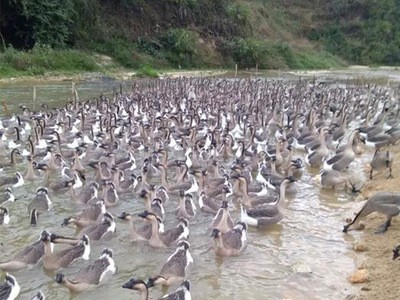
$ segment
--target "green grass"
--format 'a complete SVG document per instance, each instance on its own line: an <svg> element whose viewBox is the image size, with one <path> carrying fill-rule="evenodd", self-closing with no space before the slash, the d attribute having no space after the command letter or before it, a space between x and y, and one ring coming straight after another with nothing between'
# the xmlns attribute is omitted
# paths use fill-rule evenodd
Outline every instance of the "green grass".
<svg viewBox="0 0 400 300"><path fill-rule="evenodd" d="M136 76L139 77L143 78L147 77L154 78L158 78L159 76L158 72L150 66L146 65L144 66L143 66L139 69L136 72Z"/></svg>
<svg viewBox="0 0 400 300"><path fill-rule="evenodd" d="M96 62L93 56L85 52L77 50L54 50L45 46L38 46L29 51L18 51L12 48L8 48L2 53L0 53L0 77L6 77L24 75L44 75L48 72L64 72L68 73L73 72L79 72L83 71L90 72L100 71L101 67Z"/></svg>

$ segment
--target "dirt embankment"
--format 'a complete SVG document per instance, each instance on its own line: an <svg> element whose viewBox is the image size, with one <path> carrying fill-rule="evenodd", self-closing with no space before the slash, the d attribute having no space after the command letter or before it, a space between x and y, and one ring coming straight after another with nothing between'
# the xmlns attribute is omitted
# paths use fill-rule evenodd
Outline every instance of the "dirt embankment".
<svg viewBox="0 0 400 300"><path fill-rule="evenodd" d="M400 244L400 217L393 218L392 223L387 232L379 235L374 233L377 227L385 221L385 217L380 214L374 213L362 220L365 226L363 230L363 242L368 247L365 253L366 259L360 263L359 268L365 268L369 274L369 280L359 285L361 289L356 298L358 300L383 300L400 299L400 259L392 260L393 255L392 251L394 247ZM366 196L376 191L393 191L400 192L400 145L395 145L388 149L393 155L393 178L387 179L388 170L383 171L375 174L373 180L370 180L363 189L362 194Z"/></svg>

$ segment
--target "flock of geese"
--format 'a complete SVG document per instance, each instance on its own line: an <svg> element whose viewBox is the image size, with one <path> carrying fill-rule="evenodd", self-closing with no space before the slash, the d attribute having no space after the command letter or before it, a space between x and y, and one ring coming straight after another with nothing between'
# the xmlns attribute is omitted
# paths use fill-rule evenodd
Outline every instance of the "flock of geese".
<svg viewBox="0 0 400 300"><path fill-rule="evenodd" d="M61 207L67 203L52 202L53 195L68 195L77 214L60 216L60 222L43 230L37 240L14 252L13 257L2 257L0 269L7 272L4 283L0 287L0 299L16 299L19 293L18 270L41 264L45 270L54 272L54 281L75 293L95 287L117 271L112 248L104 248L98 258L87 263L72 277L62 271L78 260L90 260L91 247L102 247L102 241L112 240L119 222L118 226L129 226L130 240L140 245L144 242L155 248L171 248L171 254L156 274L146 278L129 277L122 288L135 290L146 300L153 286L178 286L175 292L164 295L162 299L191 299L191 286L186 270L194 260L190 252L190 243L196 243L196 236L189 235L190 223L199 214L211 215L213 221L202 231L208 235L217 256L238 256L246 249L248 227L265 228L281 221L286 216L283 205L287 193L295 193L301 181L304 166L320 170L318 177L322 188L356 190L359 183L348 176L347 167L368 147L376 151L370 163L370 175L387 170L388 177L392 176L392 153L385 149L400 138L399 114L400 106L392 90L382 86L329 84L304 81L287 82L262 79L237 79L181 78L149 81L134 84L128 93L117 93L113 96L80 101L76 94L64 107L50 108L44 104L39 112L22 106L20 113L0 119L0 155L3 155L0 204L0 223L5 225L17 220L10 219L15 199L14 191L30 181L37 193L28 196L26 216L32 226L41 227L41 217L55 206ZM361 218L376 210L389 217L380 231L387 230L392 217L399 214L400 193L381 192L372 197L343 231L356 228ZM142 208L140 215L123 210L114 216L109 210L117 211L122 201ZM56 233L60 226L77 228L76 236L63 236ZM176 227L164 228L166 219L175 221ZM45 299L45 295L39 290L32 299ZM234 221L231 212L238 212L239 218Z"/></svg>

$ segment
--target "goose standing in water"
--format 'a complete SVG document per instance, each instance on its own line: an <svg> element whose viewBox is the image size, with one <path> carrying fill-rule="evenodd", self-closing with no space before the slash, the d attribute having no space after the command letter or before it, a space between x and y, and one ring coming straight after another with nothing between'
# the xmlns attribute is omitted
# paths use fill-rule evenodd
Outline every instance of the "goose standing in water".
<svg viewBox="0 0 400 300"><path fill-rule="evenodd" d="M83 230L83 234L88 236L92 241L98 241L102 239L112 238L110 237L115 233L116 229L116 224L114 220L114 217L108 212L106 212L103 216L103 217L100 223L92 225L88 227Z"/></svg>
<svg viewBox="0 0 400 300"><path fill-rule="evenodd" d="M0 186L9 185L10 185L13 187L19 187L23 185L24 184L24 180L22 176L18 171L17 173L16 171L15 176L9 177L1 177L0 180Z"/></svg>
<svg viewBox="0 0 400 300"><path fill-rule="evenodd" d="M99 200L99 201L86 207L78 216L74 217L72 216L64 219L61 225L62 227L67 226L70 224L74 224L76 226L80 229L87 226L92 225L98 221L100 217L106 213L106 208L104 202Z"/></svg>
<svg viewBox="0 0 400 300"><path fill-rule="evenodd" d="M71 264L71 263L80 258L88 261L90 253L90 248L89 239L87 235L83 235L80 240L75 239L71 239L71 243L75 243L75 246L70 247L63 250L59 252L53 252L51 243L60 237L54 234L44 231L42 234L41 239L45 245L44 250L43 263L43 267L48 270L56 270L62 267L65 268Z"/></svg>
<svg viewBox="0 0 400 300"><path fill-rule="evenodd" d="M126 212L124 212L117 218L128 221L129 225L130 237L132 241L141 241L146 240L146 241L150 239L152 232L152 228L151 224L145 224L141 227L138 230L134 224L132 215Z"/></svg>
<svg viewBox="0 0 400 300"><path fill-rule="evenodd" d="M282 181L280 193L277 197L275 202L262 204L250 209L245 209L241 205L241 221L245 223L250 226L260 227L264 227L272 225L277 223L282 220L284 216L281 211L281 207L284 200L285 200L284 195L285 185L290 182L294 182L294 177L287 177Z"/></svg>
<svg viewBox="0 0 400 300"><path fill-rule="evenodd" d="M226 201L222 201L220 208L217 213L213 219L212 227L213 229L217 229L223 233L225 233L232 229L234 227L234 223L230 215L228 208L228 202Z"/></svg>
<svg viewBox="0 0 400 300"><path fill-rule="evenodd" d="M115 263L113 259L113 251L110 249L104 249L101 253L100 257L92 263L79 271L72 279L70 279L60 272L56 275L55 281L60 284L65 286L72 292L81 292L88 289L93 288L99 285L107 274L114 274L116 271Z"/></svg>
<svg viewBox="0 0 400 300"><path fill-rule="evenodd" d="M138 215L141 217L149 221L151 225L151 235L148 241L150 246L158 248L161 247L169 247L173 243L182 239L187 239L189 234L188 223L187 219L181 218L177 227L167 230L160 232L160 224L162 224L161 219L157 217L154 213L146 211Z"/></svg>
<svg viewBox="0 0 400 300"><path fill-rule="evenodd" d="M233 228L225 233L221 233L218 229L213 229L212 235L215 244L214 249L216 255L221 256L236 256L241 254L246 246L247 242L246 233L247 229L247 225L242 222L238 222Z"/></svg>
<svg viewBox="0 0 400 300"><path fill-rule="evenodd" d="M9 224L10 220L9 212L7 208L3 207L0 207L0 225L5 224L5 225Z"/></svg>
<svg viewBox="0 0 400 300"><path fill-rule="evenodd" d="M43 212L48 211L50 210L52 206L52 202L49 197L48 193L49 193L47 188L43 187L39 187L36 191L36 195L32 201L28 206L28 211L31 216L31 214L34 209L38 212Z"/></svg>
<svg viewBox="0 0 400 300"><path fill-rule="evenodd" d="M151 287L157 285L169 286L177 282L180 282L185 279L186 271L190 263L193 263L193 259L189 251L190 244L186 241L182 240L183 241L178 242L176 251L167 259L167 261L162 268L159 274L153 277L150 277L147 283L147 287Z"/></svg>
<svg viewBox="0 0 400 300"><path fill-rule="evenodd" d="M9 202L13 202L15 201L15 197L13 193L12 188L8 187L4 190L4 194L0 196L0 204L3 204Z"/></svg>
<svg viewBox="0 0 400 300"><path fill-rule="evenodd" d="M0 163L0 169L3 169L9 167L15 167L16 165L17 155L20 156L21 154L19 150L19 149L16 148L12 150L10 156L10 161L8 162L4 162Z"/></svg>
<svg viewBox="0 0 400 300"><path fill-rule="evenodd" d="M20 292L20 287L15 277L7 273L6 272L5 278L5 282L1 284L0 285L0 299L9 300L13 300L17 298Z"/></svg>
<svg viewBox="0 0 400 300"><path fill-rule="evenodd" d="M345 149L340 153L338 153L324 162L324 170L328 170L332 169L337 171L341 171L345 170L354 159L355 158L355 154L353 150L353 143L354 139L358 136L359 132L359 130L355 129L351 134L347 142Z"/></svg>

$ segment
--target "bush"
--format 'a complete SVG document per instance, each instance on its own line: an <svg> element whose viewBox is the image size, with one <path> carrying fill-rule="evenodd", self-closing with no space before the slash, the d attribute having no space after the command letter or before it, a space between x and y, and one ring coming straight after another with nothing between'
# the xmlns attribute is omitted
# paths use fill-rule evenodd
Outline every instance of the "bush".
<svg viewBox="0 0 400 300"><path fill-rule="evenodd" d="M136 76L138 77L145 78L143 77L158 78L159 76L159 75L156 70L151 67L151 66L146 65L144 66L143 66L139 69L136 72Z"/></svg>

